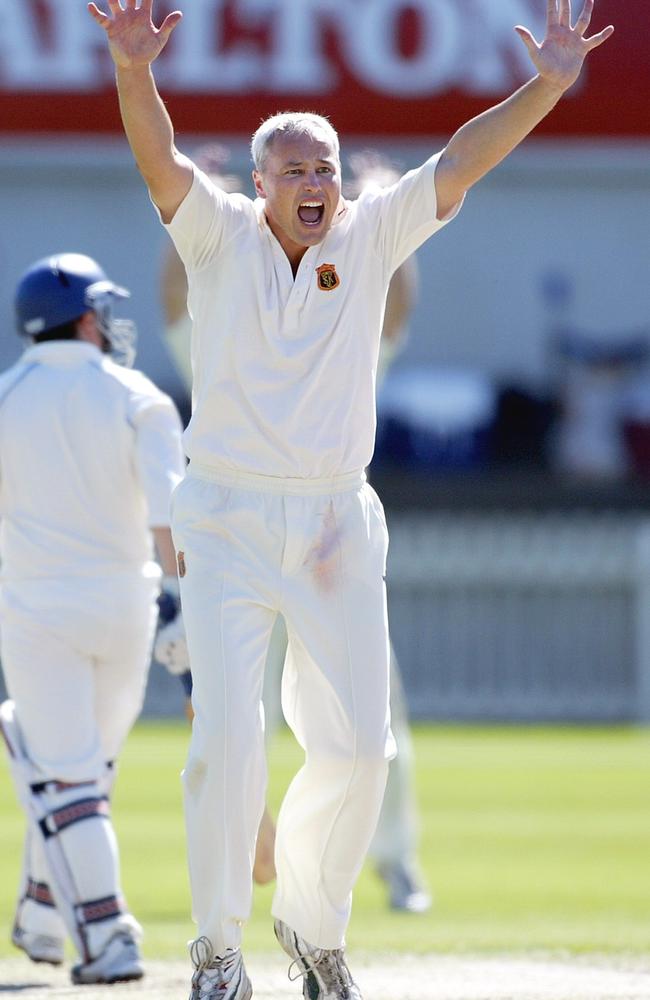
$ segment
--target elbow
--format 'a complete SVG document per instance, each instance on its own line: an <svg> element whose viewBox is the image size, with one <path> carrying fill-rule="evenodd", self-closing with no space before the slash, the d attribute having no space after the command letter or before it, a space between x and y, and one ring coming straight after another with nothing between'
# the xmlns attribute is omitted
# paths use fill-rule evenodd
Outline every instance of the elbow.
<svg viewBox="0 0 650 1000"><path fill-rule="evenodd" d="M148 171L141 169L142 176L149 191L150 196L159 211L163 222L167 224L171 221L190 190L193 180L193 170L190 161L183 158L183 162L172 161L169 167L162 167Z"/></svg>

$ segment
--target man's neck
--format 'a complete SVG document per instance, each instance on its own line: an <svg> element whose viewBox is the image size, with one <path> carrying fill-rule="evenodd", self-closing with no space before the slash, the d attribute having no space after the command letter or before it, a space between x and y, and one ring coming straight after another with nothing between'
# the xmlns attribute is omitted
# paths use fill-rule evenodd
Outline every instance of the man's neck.
<svg viewBox="0 0 650 1000"><path fill-rule="evenodd" d="M296 243L288 237L280 227L275 224L273 220L266 214L266 219L270 229L288 258L294 277L295 277L301 261L307 251L308 247Z"/></svg>

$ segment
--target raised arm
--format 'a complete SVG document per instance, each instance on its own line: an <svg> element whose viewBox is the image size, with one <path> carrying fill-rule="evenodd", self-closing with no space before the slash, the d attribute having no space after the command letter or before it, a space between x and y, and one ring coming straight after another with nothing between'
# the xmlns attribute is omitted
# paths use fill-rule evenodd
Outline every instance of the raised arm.
<svg viewBox="0 0 650 1000"><path fill-rule="evenodd" d="M507 156L554 107L568 88L577 80L587 54L610 37L614 30L612 25L587 39L586 34L592 18L594 0L586 0L576 24L572 26L571 0L547 0L547 19L546 36L541 44L536 41L529 30L521 25L515 28L524 43L537 70L537 75L509 98L466 124L454 135L445 150L436 171L436 188L438 203L438 218L444 218L467 190Z"/></svg>
<svg viewBox="0 0 650 1000"><path fill-rule="evenodd" d="M138 167L165 222L169 222L188 192L192 182L192 163L175 148L173 126L155 85L151 65L163 49L182 16L180 11L170 13L158 29L152 21L152 0L142 0L141 6L136 7L136 0L107 0L110 16L99 9L94 2L88 4L89 12L107 35L110 52L115 64L120 110L125 131Z"/></svg>

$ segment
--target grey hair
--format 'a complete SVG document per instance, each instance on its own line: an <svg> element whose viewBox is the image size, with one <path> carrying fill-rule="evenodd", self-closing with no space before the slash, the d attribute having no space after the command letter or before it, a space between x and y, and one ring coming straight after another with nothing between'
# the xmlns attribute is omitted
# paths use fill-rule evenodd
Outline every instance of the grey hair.
<svg viewBox="0 0 650 1000"><path fill-rule="evenodd" d="M338 160L340 156L340 146L337 132L326 117L310 112L283 112L267 118L259 127L252 137L251 146L251 153L255 169L259 171L263 170L269 150L275 139L280 135L290 136L307 134L312 135L318 132L324 132L332 144Z"/></svg>

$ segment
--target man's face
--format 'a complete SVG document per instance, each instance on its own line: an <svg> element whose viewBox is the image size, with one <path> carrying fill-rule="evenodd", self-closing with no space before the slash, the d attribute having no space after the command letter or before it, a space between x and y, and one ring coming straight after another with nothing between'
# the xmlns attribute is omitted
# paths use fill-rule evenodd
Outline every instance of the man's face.
<svg viewBox="0 0 650 1000"><path fill-rule="evenodd" d="M258 196L265 199L265 211L269 226L292 262L300 259L306 248L321 243L330 228L341 199L341 177L340 164L335 149L324 132L316 131L312 133L277 137L270 147L262 170L252 172Z"/></svg>

